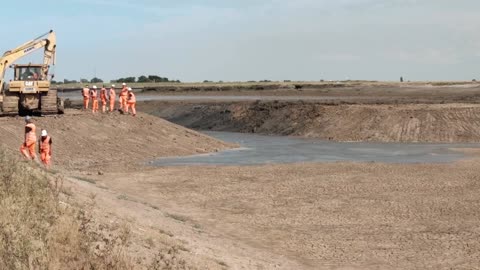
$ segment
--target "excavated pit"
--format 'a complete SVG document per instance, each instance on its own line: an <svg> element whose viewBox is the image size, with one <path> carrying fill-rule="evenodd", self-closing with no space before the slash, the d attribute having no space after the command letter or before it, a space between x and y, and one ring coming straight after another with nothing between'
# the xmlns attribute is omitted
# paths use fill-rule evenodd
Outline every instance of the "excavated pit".
<svg viewBox="0 0 480 270"><path fill-rule="evenodd" d="M459 143L480 143L480 123L477 118L480 113L480 104L415 104L381 105L361 104L327 105L314 102L294 101L190 102L147 101L138 106L144 111L180 125L197 130L251 133L266 135L296 136L343 142L398 142Z"/></svg>

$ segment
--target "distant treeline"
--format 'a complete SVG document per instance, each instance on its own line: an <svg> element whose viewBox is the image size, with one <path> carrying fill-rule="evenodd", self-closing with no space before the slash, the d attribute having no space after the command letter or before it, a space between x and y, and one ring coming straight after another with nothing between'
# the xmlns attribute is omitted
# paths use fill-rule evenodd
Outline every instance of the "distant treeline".
<svg viewBox="0 0 480 270"><path fill-rule="evenodd" d="M110 81L110 83L148 83L153 82L151 83L160 82L168 82L173 83L171 82L179 83L182 81L178 80L170 80L170 79L166 77L162 77L154 75L149 75L147 76L143 75L138 77L130 77L120 78L113 80ZM80 79L79 81L75 80L71 80L65 79L62 81L58 81L52 80L52 84L65 84L88 83L105 83L103 82L105 81L100 78L95 77L90 80L86 79Z"/></svg>

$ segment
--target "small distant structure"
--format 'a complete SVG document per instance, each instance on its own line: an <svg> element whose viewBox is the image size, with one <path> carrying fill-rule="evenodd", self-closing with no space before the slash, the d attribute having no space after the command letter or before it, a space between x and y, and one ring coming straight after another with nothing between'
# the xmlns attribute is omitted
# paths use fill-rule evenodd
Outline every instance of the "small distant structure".
<svg viewBox="0 0 480 270"><path fill-rule="evenodd" d="M400 82L402 82L403 84L404 80L402 75L400 78Z"/></svg>

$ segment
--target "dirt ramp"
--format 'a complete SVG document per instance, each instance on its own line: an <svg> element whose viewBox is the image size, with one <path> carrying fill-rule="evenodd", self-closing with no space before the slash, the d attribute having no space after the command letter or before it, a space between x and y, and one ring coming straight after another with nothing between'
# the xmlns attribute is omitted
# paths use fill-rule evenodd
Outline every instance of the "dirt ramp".
<svg viewBox="0 0 480 270"><path fill-rule="evenodd" d="M94 115L74 110L68 110L64 116L34 118L38 136L41 129L47 129L53 140L53 153L54 163L66 169L93 169L97 170L134 167L140 162L159 157L177 156L206 153L228 148L229 145L199 133L187 129L156 117L144 114L139 114L135 117L115 113L111 114L100 114ZM0 142L11 151L18 151L22 141L24 123L23 118L0 118Z"/></svg>
<svg viewBox="0 0 480 270"><path fill-rule="evenodd" d="M204 130L229 131L264 134L301 136L339 141L413 142L480 142L480 104L439 104L383 105L338 105L330 106L319 104L303 102L274 102L205 103L199 104L179 103L159 103L149 102L145 104L144 110L173 122L193 129Z"/></svg>

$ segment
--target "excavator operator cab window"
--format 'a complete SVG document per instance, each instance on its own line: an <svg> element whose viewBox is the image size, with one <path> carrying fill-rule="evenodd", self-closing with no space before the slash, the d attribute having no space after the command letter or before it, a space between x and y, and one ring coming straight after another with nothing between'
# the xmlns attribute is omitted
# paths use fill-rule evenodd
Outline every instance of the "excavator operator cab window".
<svg viewBox="0 0 480 270"><path fill-rule="evenodd" d="M23 81L35 80L39 80L40 78L41 72L41 68L39 67L17 67L15 71L15 76L16 80Z"/></svg>

